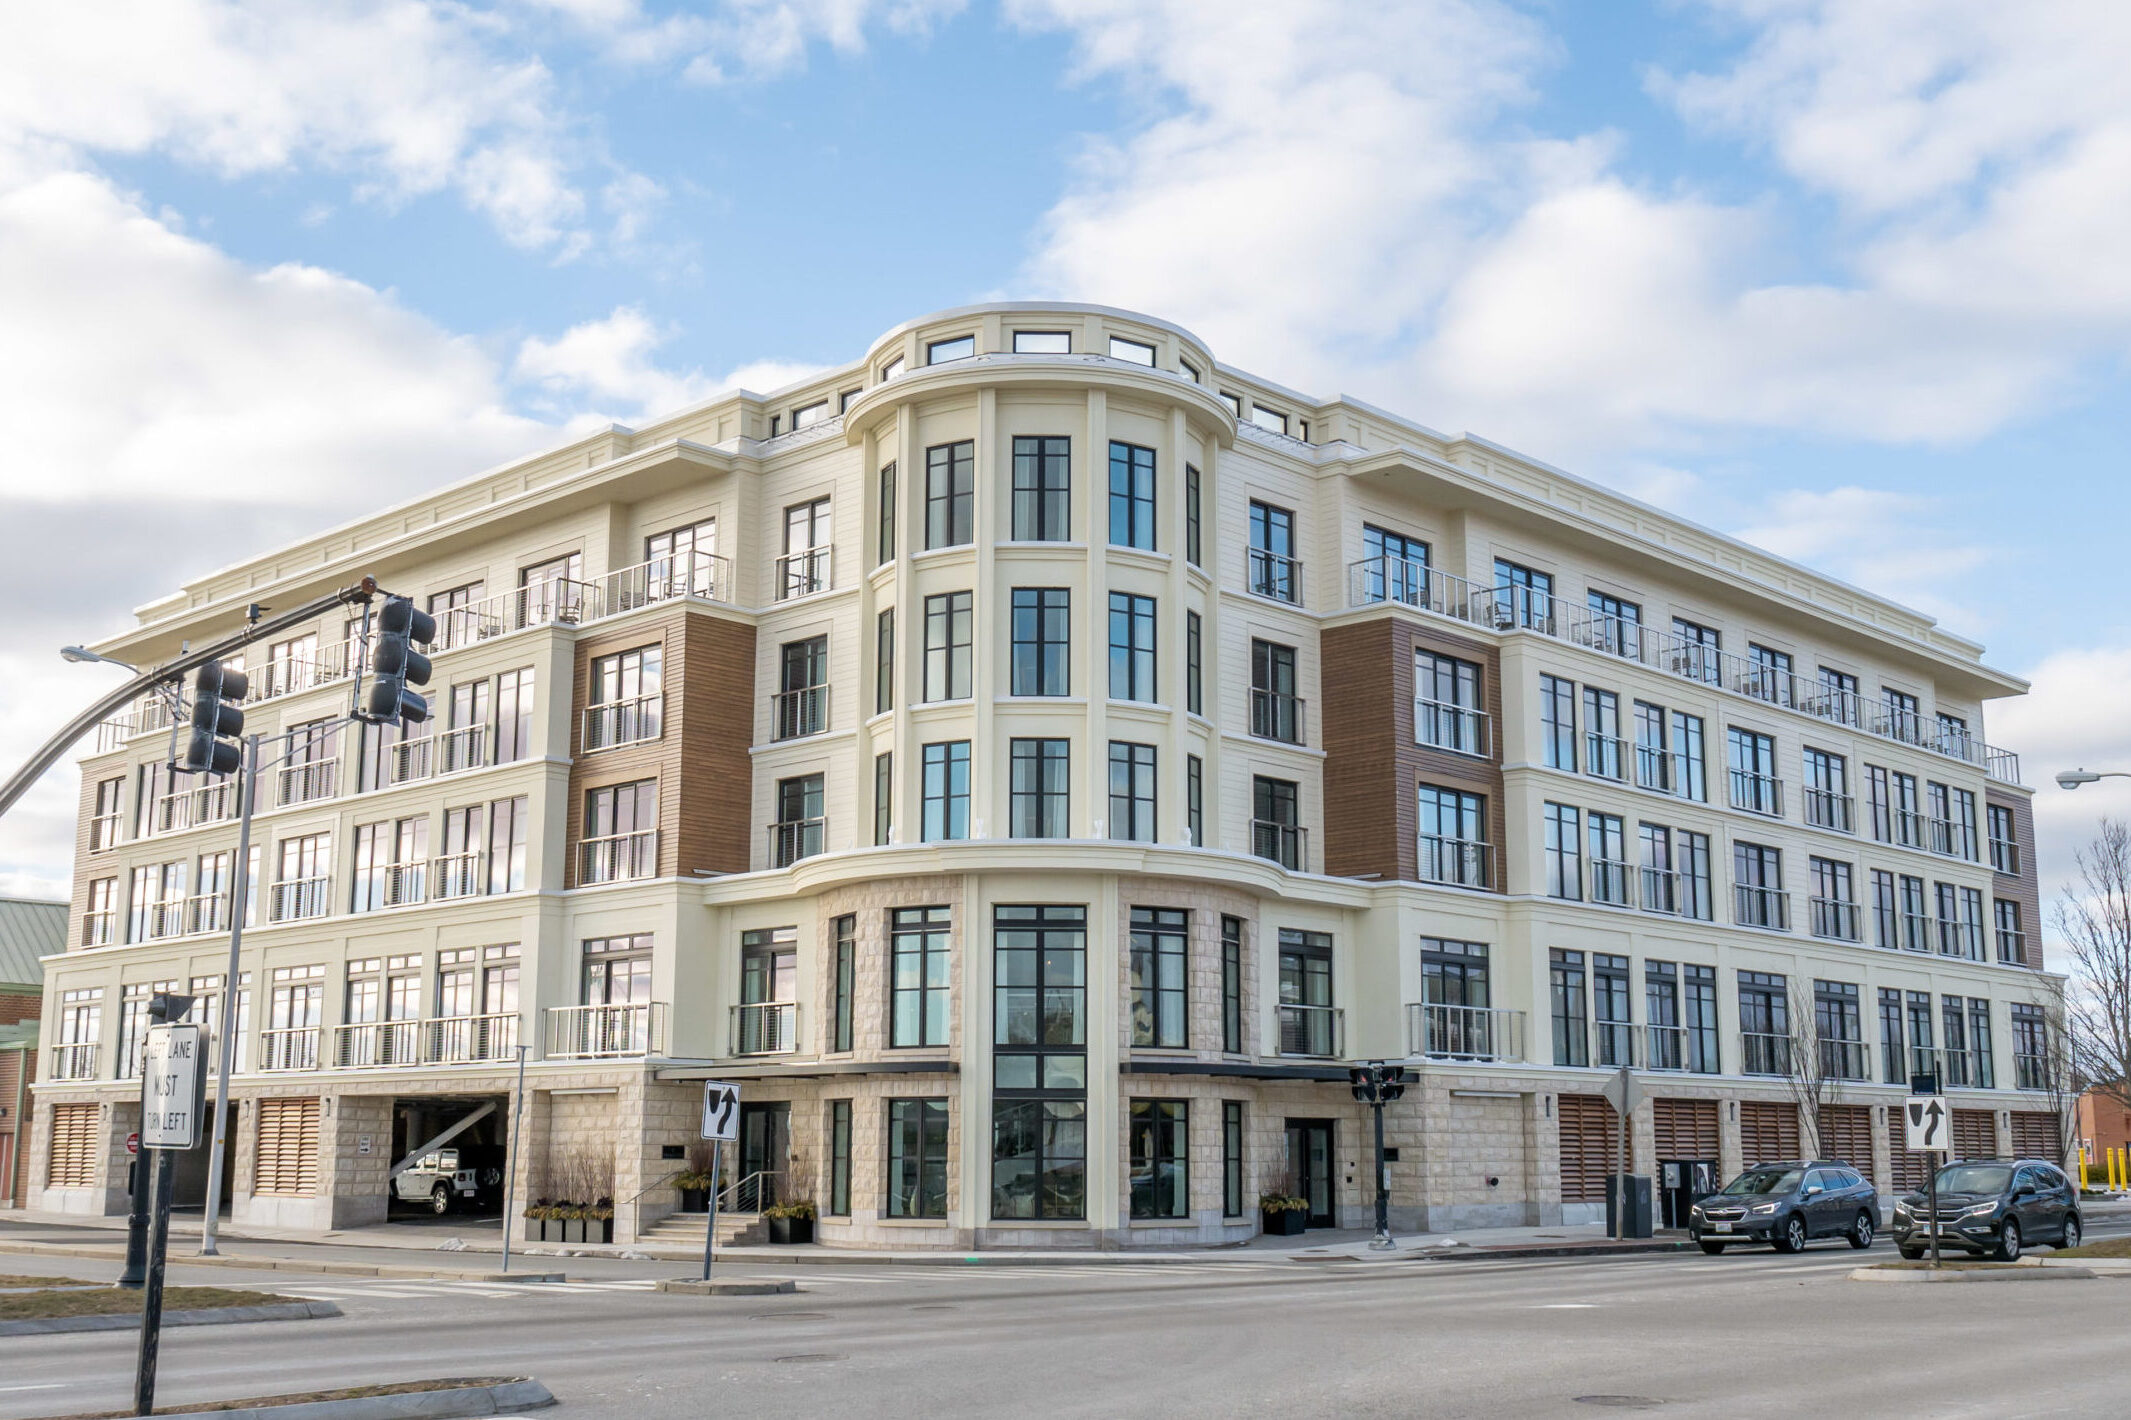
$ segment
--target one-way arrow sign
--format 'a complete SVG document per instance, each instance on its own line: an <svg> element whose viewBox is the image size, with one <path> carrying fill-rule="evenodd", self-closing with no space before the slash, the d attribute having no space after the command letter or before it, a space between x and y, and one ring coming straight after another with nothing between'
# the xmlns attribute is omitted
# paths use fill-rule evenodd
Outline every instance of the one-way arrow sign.
<svg viewBox="0 0 2131 1420"><path fill-rule="evenodd" d="M1943 1099L1936 1096L1913 1096L1907 1099L1904 1111L1906 1146L1912 1152L1950 1153L1950 1131L1946 1126L1947 1112Z"/></svg>

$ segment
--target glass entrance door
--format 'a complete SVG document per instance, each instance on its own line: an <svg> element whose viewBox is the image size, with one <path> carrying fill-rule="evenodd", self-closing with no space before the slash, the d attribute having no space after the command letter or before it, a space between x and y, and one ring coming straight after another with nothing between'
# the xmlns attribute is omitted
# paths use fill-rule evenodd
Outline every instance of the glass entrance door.
<svg viewBox="0 0 2131 1420"><path fill-rule="evenodd" d="M742 1104L740 1115L738 1189L730 1202L733 1212L755 1212L778 1201L781 1176L789 1161L789 1102L766 1103Z"/></svg>
<svg viewBox="0 0 2131 1420"><path fill-rule="evenodd" d="M1336 1227L1335 1187L1333 1176L1333 1121L1320 1119L1287 1119L1286 1126L1288 1169L1295 1193L1307 1201L1305 1227Z"/></svg>

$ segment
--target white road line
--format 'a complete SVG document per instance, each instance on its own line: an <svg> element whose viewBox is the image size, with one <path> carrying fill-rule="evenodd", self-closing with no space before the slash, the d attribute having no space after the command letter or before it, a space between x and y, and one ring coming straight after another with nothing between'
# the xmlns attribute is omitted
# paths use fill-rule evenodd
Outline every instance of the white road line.
<svg viewBox="0 0 2131 1420"><path fill-rule="evenodd" d="M44 1383L8 1386L0 1386L0 1393L8 1393L28 1391L36 1391L65 1388L65 1383Z"/></svg>

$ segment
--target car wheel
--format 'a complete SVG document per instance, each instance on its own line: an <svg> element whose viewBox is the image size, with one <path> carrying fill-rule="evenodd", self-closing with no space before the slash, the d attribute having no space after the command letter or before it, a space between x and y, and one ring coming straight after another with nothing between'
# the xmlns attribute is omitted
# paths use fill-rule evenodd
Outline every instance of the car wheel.
<svg viewBox="0 0 2131 1420"><path fill-rule="evenodd" d="M1869 1212L1860 1211L1851 1230L1846 1235L1851 1247L1860 1250L1868 1249L1873 1242L1875 1230L1873 1220Z"/></svg>
<svg viewBox="0 0 2131 1420"><path fill-rule="evenodd" d="M1722 1242L1706 1240L1699 1240L1699 1247L1705 1254L1713 1256L1722 1255L1727 1245Z"/></svg>
<svg viewBox="0 0 2131 1420"><path fill-rule="evenodd" d="M2066 1250L2078 1248L2082 1237L2082 1225L2077 1215L2068 1212L2063 1223L2061 1249Z"/></svg>
<svg viewBox="0 0 2131 1420"><path fill-rule="evenodd" d="M1787 1221L1774 1240L1774 1245L1777 1251L1785 1253L1798 1253L1804 1249L1807 1239L1806 1229L1802 1219L1794 1214Z"/></svg>
<svg viewBox="0 0 2131 1420"><path fill-rule="evenodd" d="M1925 1256L1925 1249L1903 1246L1898 1248L1900 1256L1907 1261L1919 1261Z"/></svg>
<svg viewBox="0 0 2131 1420"><path fill-rule="evenodd" d="M1996 1260L2003 1262L2013 1262L2018 1260L2022 1251L2022 1244L2019 1225L2015 1219L2007 1218L2002 1225L2000 1240L1994 1254Z"/></svg>
<svg viewBox="0 0 2131 1420"><path fill-rule="evenodd" d="M452 1204L451 1192L446 1184L438 1183L431 1191L431 1206L433 1214L437 1216L445 1216L450 1212Z"/></svg>

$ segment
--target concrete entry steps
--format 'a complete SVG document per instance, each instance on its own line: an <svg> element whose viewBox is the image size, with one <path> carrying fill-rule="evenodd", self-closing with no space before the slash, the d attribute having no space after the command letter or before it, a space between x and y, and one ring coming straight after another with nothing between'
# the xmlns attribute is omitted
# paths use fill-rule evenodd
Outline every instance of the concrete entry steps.
<svg viewBox="0 0 2131 1420"><path fill-rule="evenodd" d="M699 1252L703 1244L708 1215L675 1213L669 1215L641 1234L637 1245L649 1247L694 1247ZM755 1245L767 1242L767 1223L757 1214L721 1213L718 1218L717 1246L722 1247L737 1245Z"/></svg>

